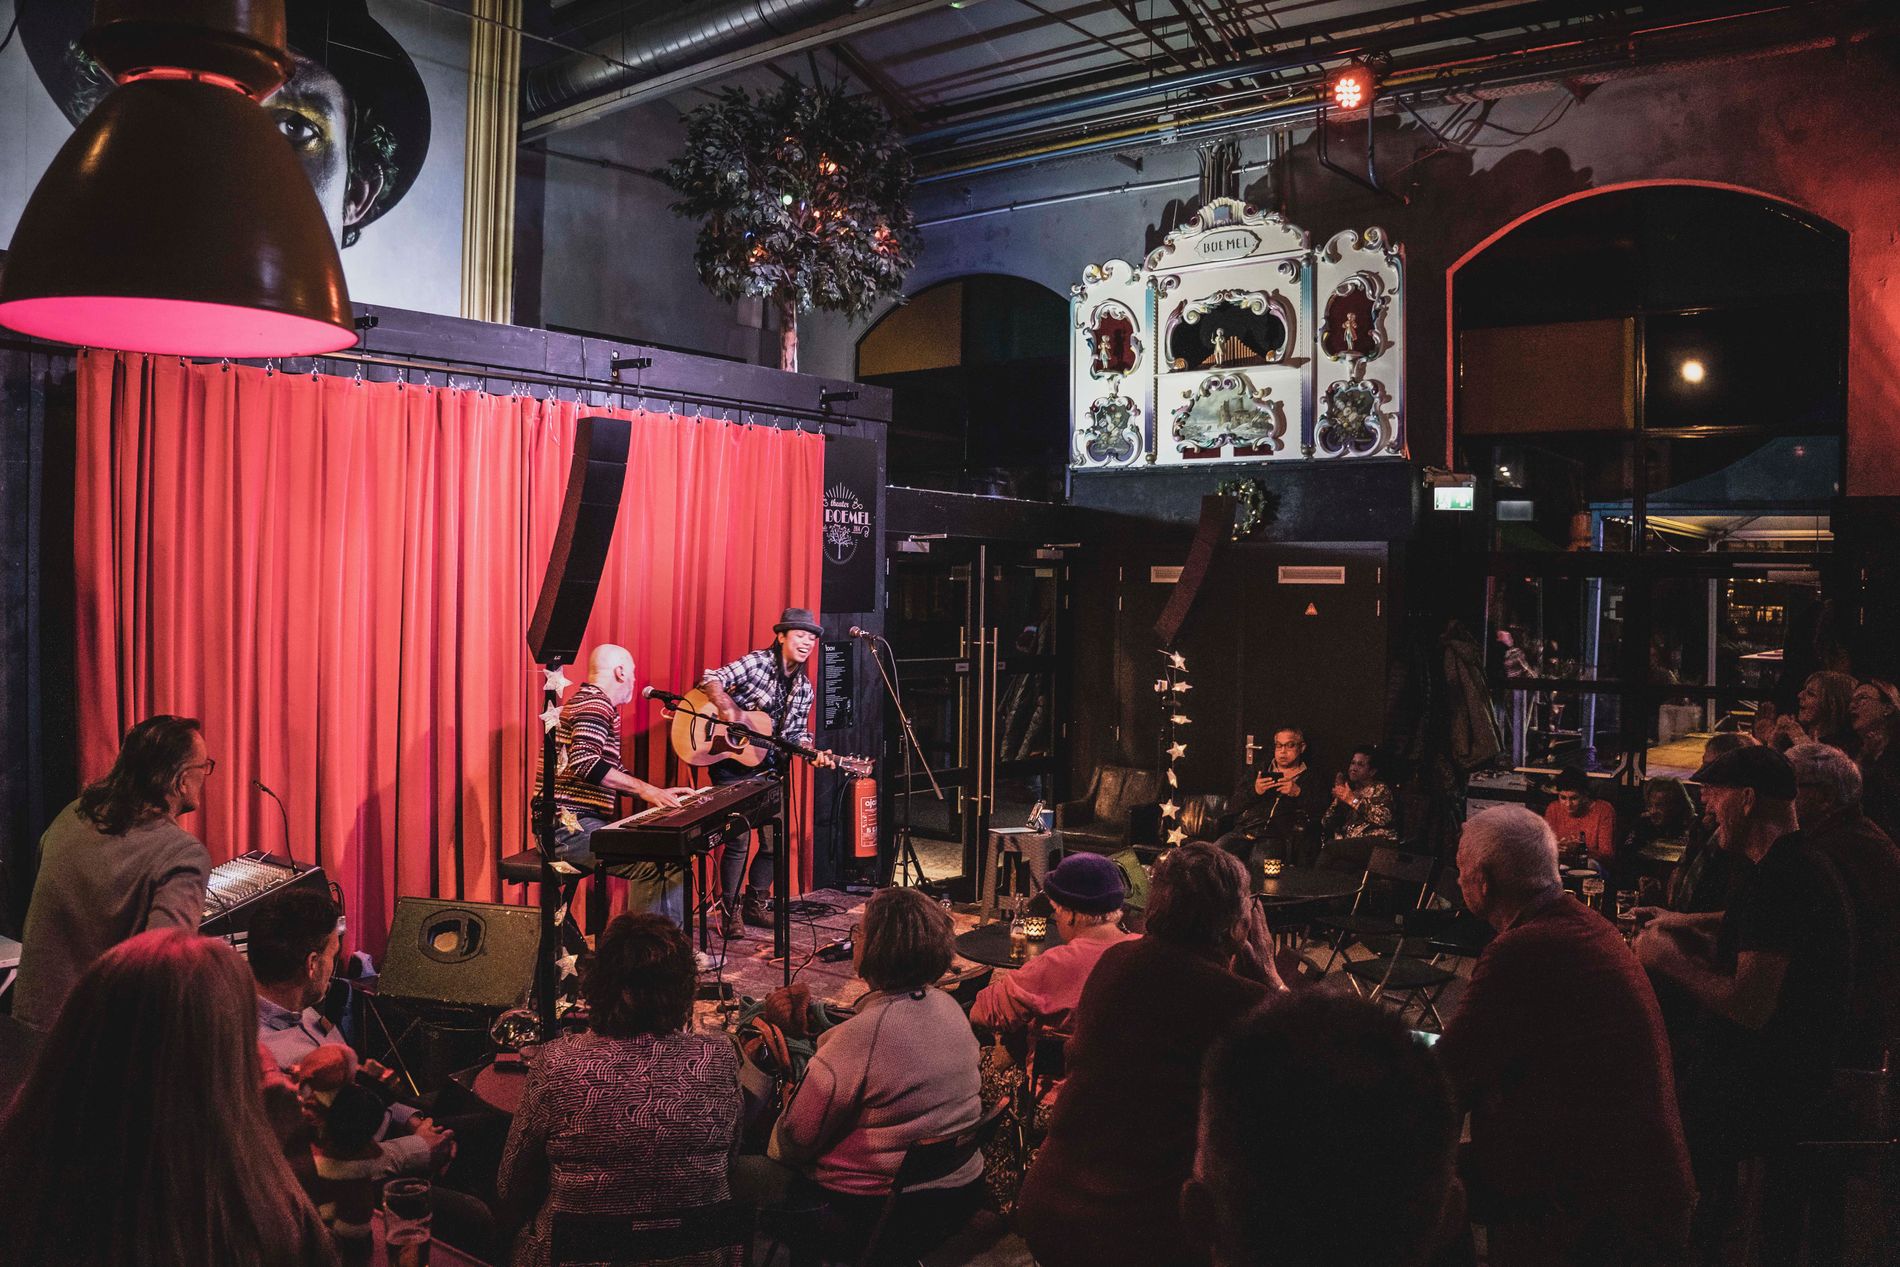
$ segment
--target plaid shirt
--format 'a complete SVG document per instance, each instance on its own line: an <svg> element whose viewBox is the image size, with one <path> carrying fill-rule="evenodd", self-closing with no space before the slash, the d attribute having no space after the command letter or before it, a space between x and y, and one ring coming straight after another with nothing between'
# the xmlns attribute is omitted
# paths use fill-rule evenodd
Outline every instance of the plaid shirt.
<svg viewBox="0 0 1900 1267"><path fill-rule="evenodd" d="M789 678L789 703L782 697L787 680L780 672L780 658L776 645L752 652L720 668L707 670L701 680L716 680L741 710L765 712L773 718L775 735L807 747L811 741L809 721L814 691L809 675L799 668Z"/></svg>

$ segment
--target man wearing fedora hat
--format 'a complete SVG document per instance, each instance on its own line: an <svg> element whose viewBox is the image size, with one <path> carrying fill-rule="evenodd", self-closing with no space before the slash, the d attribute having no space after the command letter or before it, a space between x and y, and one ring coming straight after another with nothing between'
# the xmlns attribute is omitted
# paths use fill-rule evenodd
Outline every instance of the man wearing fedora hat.
<svg viewBox="0 0 1900 1267"><path fill-rule="evenodd" d="M742 711L762 711L771 718L773 735L809 747L813 686L804 668L823 630L809 609L786 608L773 628L774 643L705 674L700 683L724 721L738 721ZM721 861L722 935L730 940L744 935L742 923L771 928L772 914L768 907L774 864L771 844L763 841L750 869L749 883L741 894L752 833L748 831L727 837ZM735 762L720 762L709 769L715 785L784 769L784 757L772 750L761 767L746 767ZM821 754L817 764L829 763Z"/></svg>

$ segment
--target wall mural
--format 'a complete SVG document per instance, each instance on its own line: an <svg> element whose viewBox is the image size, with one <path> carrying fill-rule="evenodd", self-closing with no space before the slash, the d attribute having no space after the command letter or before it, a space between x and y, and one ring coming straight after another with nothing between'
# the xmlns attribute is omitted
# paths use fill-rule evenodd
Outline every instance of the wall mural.
<svg viewBox="0 0 1900 1267"><path fill-rule="evenodd" d="M1299 459L1319 460L1404 455L1402 256L1379 228L1342 232L1315 250L1304 230L1234 198L1210 202L1136 267L1118 259L1089 267L1073 291L1072 464L1077 469Z"/></svg>
<svg viewBox="0 0 1900 1267"><path fill-rule="evenodd" d="M459 306L462 120L466 110L467 24L392 0L359 0L285 0L289 42L295 64L291 78L265 103L301 161L341 248L353 299L455 313ZM52 2L20 6L18 45L0 61L0 100L21 104L0 122L0 168L1 247L40 172L65 137L56 120L62 115L67 129L82 120L112 85L78 44L93 11L89 1ZM431 158L431 138L439 130L451 130L457 143ZM380 223L401 205L406 212L395 229ZM55 116L31 99L39 96L57 109Z"/></svg>

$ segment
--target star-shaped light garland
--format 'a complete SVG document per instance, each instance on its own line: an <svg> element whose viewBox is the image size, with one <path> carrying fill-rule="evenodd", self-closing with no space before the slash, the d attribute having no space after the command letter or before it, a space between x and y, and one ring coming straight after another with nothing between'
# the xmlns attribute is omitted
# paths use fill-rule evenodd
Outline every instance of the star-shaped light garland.
<svg viewBox="0 0 1900 1267"><path fill-rule="evenodd" d="M555 702L549 702L539 716L545 731L552 731L558 725L561 713L560 707Z"/></svg>
<svg viewBox="0 0 1900 1267"><path fill-rule="evenodd" d="M566 678L563 668L558 666L552 669L543 669L544 679L543 689L557 696L565 692L572 684L570 680Z"/></svg>
<svg viewBox="0 0 1900 1267"><path fill-rule="evenodd" d="M1190 725L1193 720L1186 710L1185 697L1191 686L1187 679L1187 663L1183 654L1177 651L1160 650L1167 662L1162 669L1163 676L1155 681L1154 689L1161 698L1164 722L1168 728L1167 765L1164 772L1169 794L1159 807L1165 825L1167 845L1174 847L1186 842L1187 834L1179 822L1183 806L1176 801L1174 793L1181 786L1176 765L1186 754L1187 746L1179 737L1179 728Z"/></svg>
<svg viewBox="0 0 1900 1267"><path fill-rule="evenodd" d="M570 951L559 956L556 961L560 979L577 976L577 956Z"/></svg>

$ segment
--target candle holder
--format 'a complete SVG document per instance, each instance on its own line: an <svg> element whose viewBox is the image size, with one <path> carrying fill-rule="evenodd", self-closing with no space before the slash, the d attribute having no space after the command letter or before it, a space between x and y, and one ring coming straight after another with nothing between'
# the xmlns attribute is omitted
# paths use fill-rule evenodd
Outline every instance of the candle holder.
<svg viewBox="0 0 1900 1267"><path fill-rule="evenodd" d="M1025 916L1023 920L1024 935L1029 941L1039 942L1045 939L1048 929L1048 922L1046 917L1040 916Z"/></svg>
<svg viewBox="0 0 1900 1267"><path fill-rule="evenodd" d="M1271 877L1281 874L1283 867L1283 860L1270 858L1262 861L1262 872L1264 876Z"/></svg>

